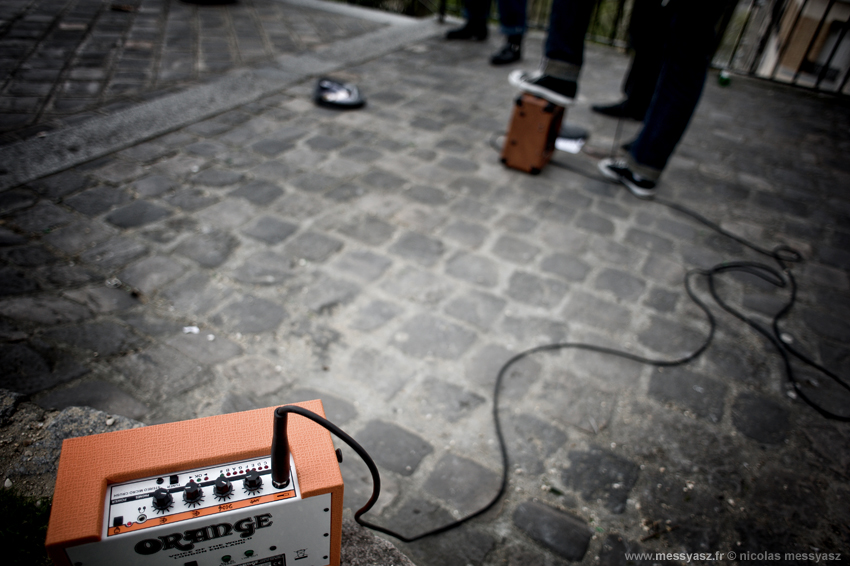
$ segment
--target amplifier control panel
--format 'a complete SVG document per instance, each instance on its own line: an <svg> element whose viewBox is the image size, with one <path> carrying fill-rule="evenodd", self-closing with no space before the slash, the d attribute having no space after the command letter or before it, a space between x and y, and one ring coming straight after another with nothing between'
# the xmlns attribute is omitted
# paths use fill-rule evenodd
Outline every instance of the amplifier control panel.
<svg viewBox="0 0 850 566"><path fill-rule="evenodd" d="M269 456L214 466L183 471L110 485L107 490L104 532L104 537L112 537L149 528L251 507L265 503L300 498L294 464L290 456L291 469L289 484L283 489L274 488L271 481L271 464Z"/></svg>

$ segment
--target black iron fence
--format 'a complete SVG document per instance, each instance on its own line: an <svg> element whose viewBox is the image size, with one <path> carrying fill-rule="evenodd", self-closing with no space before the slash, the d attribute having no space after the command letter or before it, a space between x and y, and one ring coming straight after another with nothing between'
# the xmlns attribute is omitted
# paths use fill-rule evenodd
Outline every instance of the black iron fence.
<svg viewBox="0 0 850 566"><path fill-rule="evenodd" d="M723 32L712 62L716 68L817 90L845 95L850 94L850 36L850 0L739 0L721 21ZM628 27L634 0L598 0L588 32L589 40L624 48L628 46ZM433 14L462 16L464 0L347 0L351 2L415 16L425 16ZM530 29L547 29L552 0L529 0L526 12ZM498 20L495 0L493 4L493 19Z"/></svg>
<svg viewBox="0 0 850 566"><path fill-rule="evenodd" d="M713 61L715 66L750 75L826 92L849 94L848 78L850 74L850 39L847 34L850 17L850 0L740 0L726 30L723 41L717 51Z"/></svg>
<svg viewBox="0 0 850 566"><path fill-rule="evenodd" d="M628 46L627 30L631 15L631 10L634 0L598 0L595 6L588 32L589 39L601 43L623 47ZM546 30L548 26L552 0L529 0L527 6L527 24L530 29ZM437 2L437 13L461 16L463 9L463 0L424 0L426 2ZM493 19L497 22L496 0L492 0ZM421 3L423 0L410 0Z"/></svg>

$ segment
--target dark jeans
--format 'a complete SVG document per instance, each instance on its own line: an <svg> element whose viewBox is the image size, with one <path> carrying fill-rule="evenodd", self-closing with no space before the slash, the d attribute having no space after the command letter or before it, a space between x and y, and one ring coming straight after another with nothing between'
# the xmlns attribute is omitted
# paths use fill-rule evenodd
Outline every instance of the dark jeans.
<svg viewBox="0 0 850 566"><path fill-rule="evenodd" d="M544 49L544 54L547 59L565 62L580 67L583 63L584 42L595 2L595 0L553 0L549 24L549 30Z"/></svg>
<svg viewBox="0 0 850 566"><path fill-rule="evenodd" d="M652 99L661 69L663 57L665 38L656 32L656 26L661 19L665 17L664 8L659 0L635 0L630 21L629 34L630 44L634 52L633 58L626 78L623 85L623 91L629 102L629 106L634 110L635 114L645 115Z"/></svg>
<svg viewBox="0 0 850 566"><path fill-rule="evenodd" d="M659 16L654 18L647 32L659 39L660 46L657 57L657 78L644 120L644 125L630 151L631 162L637 166L658 172L663 170L686 129L701 96L711 55L716 43L716 26L729 0L670 0L667 6L658 10ZM640 54L639 45L635 51ZM650 76L656 71L649 70Z"/></svg>
<svg viewBox="0 0 850 566"><path fill-rule="evenodd" d="M501 32L505 35L519 35L524 34L527 28L526 23L526 14L527 0L498 0L498 6ZM491 0L466 0L465 7L467 20L472 27L484 27L487 23L491 8Z"/></svg>
<svg viewBox="0 0 850 566"><path fill-rule="evenodd" d="M669 0L664 6L661 0L636 0L630 32L636 55L625 86L627 95L646 108L645 125L630 149L631 165L657 176L664 167L687 127L701 95L711 54L716 44L716 26L728 4L734 0ZM550 17L550 27L545 46L545 57L551 61L562 62L580 68L583 63L584 40L594 5L594 0L554 0Z"/></svg>

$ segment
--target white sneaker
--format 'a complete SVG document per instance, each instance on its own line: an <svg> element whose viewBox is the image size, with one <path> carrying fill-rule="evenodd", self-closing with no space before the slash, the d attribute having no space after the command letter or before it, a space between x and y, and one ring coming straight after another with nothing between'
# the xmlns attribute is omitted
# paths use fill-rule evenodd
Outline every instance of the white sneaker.
<svg viewBox="0 0 850 566"><path fill-rule="evenodd" d="M556 105L564 107L574 105L577 91L577 82L556 78L538 71L534 73L530 73L520 70L514 70L509 75L509 83L524 91L544 99Z"/></svg>

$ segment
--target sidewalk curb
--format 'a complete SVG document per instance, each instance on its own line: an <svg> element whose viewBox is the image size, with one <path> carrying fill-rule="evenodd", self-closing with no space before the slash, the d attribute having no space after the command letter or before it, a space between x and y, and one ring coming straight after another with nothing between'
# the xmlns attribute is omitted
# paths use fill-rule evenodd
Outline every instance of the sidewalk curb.
<svg viewBox="0 0 850 566"><path fill-rule="evenodd" d="M97 117L73 126L0 148L0 190L8 189L125 148L248 103L313 77L369 60L404 46L442 33L442 28L435 19L419 20L394 16L395 23L374 32L336 43L312 53L296 56L280 56L272 65L259 69L238 69L208 83L142 103L108 116ZM311 7L319 7L319 3L309 2ZM300 3L308 0L293 0Z"/></svg>

